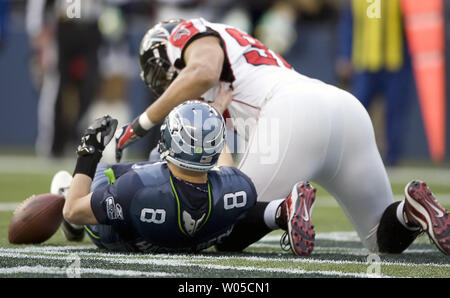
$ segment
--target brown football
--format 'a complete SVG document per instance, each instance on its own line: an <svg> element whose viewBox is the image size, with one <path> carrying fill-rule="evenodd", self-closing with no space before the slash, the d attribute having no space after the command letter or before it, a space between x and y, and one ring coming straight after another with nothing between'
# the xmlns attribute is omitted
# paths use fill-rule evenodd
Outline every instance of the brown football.
<svg viewBox="0 0 450 298"><path fill-rule="evenodd" d="M17 207L10 222L8 238L10 243L17 244L34 244L41 243L49 239L58 229L62 221L62 212L65 200L63 196L49 193L45 194L34 195L28 198Z"/></svg>

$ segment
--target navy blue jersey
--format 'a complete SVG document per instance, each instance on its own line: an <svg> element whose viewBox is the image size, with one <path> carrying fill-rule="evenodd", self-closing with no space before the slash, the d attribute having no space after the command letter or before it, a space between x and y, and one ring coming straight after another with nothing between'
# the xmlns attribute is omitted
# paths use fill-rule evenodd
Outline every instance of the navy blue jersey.
<svg viewBox="0 0 450 298"><path fill-rule="evenodd" d="M119 164L112 167L114 174L118 178L114 183L101 187L96 187L92 195L91 206L95 216L100 224L111 226L122 242L126 242L129 250L138 251L189 251L194 252L212 246L231 233L234 224L245 216L247 211L255 205L257 195L253 184L247 176L237 169L229 167L222 167L208 171L208 183L203 185L192 184L182 181L172 176L165 162L160 162L153 164L148 162L133 164Z"/></svg>

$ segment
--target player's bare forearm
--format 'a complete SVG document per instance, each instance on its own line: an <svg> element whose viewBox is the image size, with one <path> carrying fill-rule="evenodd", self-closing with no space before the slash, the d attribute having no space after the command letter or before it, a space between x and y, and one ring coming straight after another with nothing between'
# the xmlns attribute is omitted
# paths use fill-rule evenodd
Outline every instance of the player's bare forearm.
<svg viewBox="0 0 450 298"><path fill-rule="evenodd" d="M217 165L218 167L222 166L233 167L234 165L232 157L229 149L227 145L225 143L225 145L220 156L219 157Z"/></svg>
<svg viewBox="0 0 450 298"><path fill-rule="evenodd" d="M92 194L90 191L92 180L90 177L84 174L75 174L70 187L67 195L66 200L63 211L63 215L66 220L71 223L80 225L87 224L98 224L90 206L90 202Z"/></svg>
<svg viewBox="0 0 450 298"><path fill-rule="evenodd" d="M232 94L230 90L225 88L223 82L220 86L218 94L215 100L211 105L219 111L219 113L223 114L224 112L228 107L228 106L231 102L232 98ZM231 167L234 165L232 157L229 149L227 145L226 143L219 158L217 166L227 166Z"/></svg>
<svg viewBox="0 0 450 298"><path fill-rule="evenodd" d="M146 110L147 117L154 123L158 123L162 121L173 108L178 105L187 100L199 98L203 94L215 85L219 81L224 59L224 54L217 38L211 36L198 39L188 46L184 55L186 65L177 77L161 96L161 97L150 106Z"/></svg>
<svg viewBox="0 0 450 298"><path fill-rule="evenodd" d="M197 67L183 70L176 79L158 100L155 101L152 105L147 108L146 112L148 117L153 123L160 123L168 113L176 106L187 100L198 98L209 89L215 85L218 80L214 82L214 78L208 78L202 73L207 71L200 66Z"/></svg>
<svg viewBox="0 0 450 298"><path fill-rule="evenodd" d="M69 203L73 202L80 198L85 196L90 193L90 189L92 181L92 179L88 176L84 174L76 174L73 178L72 183L70 187L66 198L66 202Z"/></svg>

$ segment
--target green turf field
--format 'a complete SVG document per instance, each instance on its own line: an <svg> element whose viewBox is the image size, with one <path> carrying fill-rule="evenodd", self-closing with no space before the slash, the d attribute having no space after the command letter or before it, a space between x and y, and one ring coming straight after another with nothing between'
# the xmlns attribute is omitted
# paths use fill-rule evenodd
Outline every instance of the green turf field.
<svg viewBox="0 0 450 298"><path fill-rule="evenodd" d="M60 168L71 171L71 161L60 163L53 163L27 158L0 157L0 277L182 277L207 278L274 277L440 277L450 278L450 257L444 256L431 244L426 236L419 237L409 249L400 255L371 255L361 244L352 227L338 205L324 190L319 188L312 219L317 233L315 250L311 256L304 258L295 257L288 252L281 249L279 243L281 232L273 232L241 253L237 254L218 253L211 249L197 255L169 254L115 254L96 249L87 238L81 243L66 243L60 230L48 241L40 245L10 245L7 239L9 222L13 211L17 204L32 194L49 192L49 185L53 174ZM428 182L439 201L448 209L450 208L450 168L414 167L405 167L388 170L396 199L401 199L404 185L411 179L420 178Z"/></svg>

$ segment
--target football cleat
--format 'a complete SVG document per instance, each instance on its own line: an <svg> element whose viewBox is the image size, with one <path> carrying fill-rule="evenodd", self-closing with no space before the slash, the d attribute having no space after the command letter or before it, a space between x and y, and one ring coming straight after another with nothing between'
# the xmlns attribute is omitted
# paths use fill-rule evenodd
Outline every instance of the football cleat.
<svg viewBox="0 0 450 298"><path fill-rule="evenodd" d="M66 171L58 171L53 177L50 188L50 193L55 194L57 194L65 196L71 184L73 177Z"/></svg>
<svg viewBox="0 0 450 298"><path fill-rule="evenodd" d="M417 226L427 233L429 237L439 250L448 255L450 254L450 223L449 212L437 202L428 186L423 181L412 181L405 186L405 194L406 198L403 213L406 223L411 226Z"/></svg>
<svg viewBox="0 0 450 298"><path fill-rule="evenodd" d="M61 227L63 235L67 239L65 240L79 242L83 240L85 234L83 226L74 225L70 223L63 219Z"/></svg>
<svg viewBox="0 0 450 298"><path fill-rule="evenodd" d="M50 192L53 194L60 194L65 197L70 186L73 178L67 171L58 171L54 176L51 183ZM84 229L82 226L74 225L70 224L70 223L63 219L61 227L62 228L62 232L65 237L68 241L82 241L84 237Z"/></svg>
<svg viewBox="0 0 450 298"><path fill-rule="evenodd" d="M307 182L299 182L294 186L292 191L280 206L277 218L277 224L286 230L285 234L281 237L281 245L283 249L290 246L290 250L296 255L301 256L307 256L313 251L315 236L314 227L311 222L311 215L315 200L316 189Z"/></svg>

